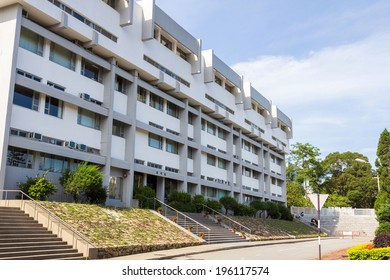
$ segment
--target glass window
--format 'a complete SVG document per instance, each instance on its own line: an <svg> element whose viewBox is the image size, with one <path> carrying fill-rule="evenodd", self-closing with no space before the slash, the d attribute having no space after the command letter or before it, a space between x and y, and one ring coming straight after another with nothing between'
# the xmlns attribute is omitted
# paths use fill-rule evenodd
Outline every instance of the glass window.
<svg viewBox="0 0 390 280"><path fill-rule="evenodd" d="M250 151L250 143L246 142L248 141L243 140L243 146L244 150L249 151Z"/></svg>
<svg viewBox="0 0 390 280"><path fill-rule="evenodd" d="M218 85L222 86L222 82L221 78L220 78L217 76L215 76L215 81Z"/></svg>
<svg viewBox="0 0 390 280"><path fill-rule="evenodd" d="M216 157L212 155L208 154L207 157L207 164L214 166L216 165Z"/></svg>
<svg viewBox="0 0 390 280"><path fill-rule="evenodd" d="M187 61L187 56L186 51L185 53L182 49L178 48L177 49L177 53L183 60Z"/></svg>
<svg viewBox="0 0 390 280"><path fill-rule="evenodd" d="M116 120L113 121L112 134L123 138L124 138L124 136L125 124Z"/></svg>
<svg viewBox="0 0 390 280"><path fill-rule="evenodd" d="M166 142L166 151L174 154L178 154L178 143L174 141L167 139Z"/></svg>
<svg viewBox="0 0 390 280"><path fill-rule="evenodd" d="M209 122L207 122L207 132L213 135L216 135L216 126L213 124Z"/></svg>
<svg viewBox="0 0 390 280"><path fill-rule="evenodd" d="M45 107L45 114L46 114L60 118L62 118L63 105L63 101L57 99L49 96L46 96Z"/></svg>
<svg viewBox="0 0 390 280"><path fill-rule="evenodd" d="M82 108L79 108L78 113L78 124L91 128L98 129L100 129L100 115Z"/></svg>
<svg viewBox="0 0 390 280"><path fill-rule="evenodd" d="M25 49L41 56L43 55L43 38L35 33L23 27L22 26L20 37L19 46Z"/></svg>
<svg viewBox="0 0 390 280"><path fill-rule="evenodd" d="M179 118L179 111L178 107L174 104L168 101L167 102L167 114L176 118Z"/></svg>
<svg viewBox="0 0 390 280"><path fill-rule="evenodd" d="M109 194L108 194L110 199L122 200L123 186L123 178L120 177L110 176L109 189Z"/></svg>
<svg viewBox="0 0 390 280"><path fill-rule="evenodd" d="M214 188L212 188L208 187L207 190L207 197L217 197L217 190Z"/></svg>
<svg viewBox="0 0 390 280"><path fill-rule="evenodd" d="M225 170L227 169L226 161L223 159L219 158L218 161L218 167L222 169L226 169Z"/></svg>
<svg viewBox="0 0 390 280"><path fill-rule="evenodd" d="M251 177L251 170L248 168L244 167L243 170L243 175L247 177Z"/></svg>
<svg viewBox="0 0 390 280"><path fill-rule="evenodd" d="M222 128L218 128L218 137L221 139L226 140L227 134Z"/></svg>
<svg viewBox="0 0 390 280"><path fill-rule="evenodd" d="M193 159L194 149L192 147L188 147L188 150L187 155L189 156L186 156L190 159Z"/></svg>
<svg viewBox="0 0 390 280"><path fill-rule="evenodd" d="M201 122L201 128L204 132L205 130L206 124L206 120L202 119Z"/></svg>
<svg viewBox="0 0 390 280"><path fill-rule="evenodd" d="M143 103L146 103L147 94L147 90L141 87L138 87L137 94L137 100Z"/></svg>
<svg viewBox="0 0 390 280"><path fill-rule="evenodd" d="M46 171L54 172L57 173L61 173L65 171L65 170L69 168L69 160L62 157L57 156L43 153L41 153L40 158L39 170Z"/></svg>
<svg viewBox="0 0 390 280"><path fill-rule="evenodd" d="M154 108L158 110L163 111L163 102L164 102L163 98L160 97L156 95L151 93L150 96L150 98L149 105Z"/></svg>
<svg viewBox="0 0 390 280"><path fill-rule="evenodd" d="M120 92L122 93L126 93L126 80L123 78L117 75L116 74L115 86L115 90Z"/></svg>
<svg viewBox="0 0 390 280"><path fill-rule="evenodd" d="M13 104L37 111L38 111L39 105L39 93L33 91L33 90L17 85L15 85L15 89L14 93Z"/></svg>
<svg viewBox="0 0 390 280"><path fill-rule="evenodd" d="M51 44L50 53L50 60L62 66L74 71L75 69L75 54L67 49L63 47L52 42Z"/></svg>
<svg viewBox="0 0 390 280"><path fill-rule="evenodd" d="M193 125L195 117L195 115L191 113L188 113L188 124L189 124Z"/></svg>
<svg viewBox="0 0 390 280"><path fill-rule="evenodd" d="M162 45L163 45L169 49L172 50L172 42L165 37L166 36L161 35L161 41L160 41Z"/></svg>
<svg viewBox="0 0 390 280"><path fill-rule="evenodd" d="M8 166L12 166L32 169L33 165L33 153L30 151L10 146L7 152L7 164Z"/></svg>
<svg viewBox="0 0 390 280"><path fill-rule="evenodd" d="M101 73L102 71L100 67L84 59L82 61L82 65L81 74L86 77L98 82L102 82L101 77Z"/></svg>
<svg viewBox="0 0 390 280"><path fill-rule="evenodd" d="M148 140L150 148L151 147L156 148L161 150L162 148L162 137L159 136L152 133L149 133L149 140Z"/></svg>

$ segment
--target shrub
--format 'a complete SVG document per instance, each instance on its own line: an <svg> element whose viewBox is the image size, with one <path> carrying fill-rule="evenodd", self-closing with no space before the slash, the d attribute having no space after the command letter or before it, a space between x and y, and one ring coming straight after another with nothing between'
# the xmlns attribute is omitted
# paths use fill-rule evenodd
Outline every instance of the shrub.
<svg viewBox="0 0 390 280"><path fill-rule="evenodd" d="M373 243L375 248L379 248L390 247L390 233L382 233L375 236Z"/></svg>
<svg viewBox="0 0 390 280"><path fill-rule="evenodd" d="M377 219L379 223L388 222L390 222L390 204L386 204L381 206L380 207L375 215L377 215Z"/></svg>
<svg viewBox="0 0 390 280"><path fill-rule="evenodd" d="M226 196L221 198L220 199L219 201L225 209L227 215L229 209L233 211L237 208L239 204L238 203L233 197Z"/></svg>
<svg viewBox="0 0 390 280"><path fill-rule="evenodd" d="M291 221L293 220L293 216L288 208L282 204L277 204L278 208L278 210L281 216L280 219L284 220Z"/></svg>
<svg viewBox="0 0 390 280"><path fill-rule="evenodd" d="M156 197L156 193L155 192L151 187L147 186L143 186L136 189L134 197L136 198L134 199L138 199L139 205L140 208L149 209L154 208L155 204L155 202L154 198ZM157 207L160 205L156 206Z"/></svg>
<svg viewBox="0 0 390 280"><path fill-rule="evenodd" d="M235 215L240 216L253 216L255 215L257 210L254 208L250 206L247 206L242 204L238 204L238 206L234 209Z"/></svg>
<svg viewBox="0 0 390 280"><path fill-rule="evenodd" d="M349 260L389 260L390 258L390 248L374 248L370 250L366 248L372 244L370 243L368 244L361 244L353 247L347 251L348 256Z"/></svg>
<svg viewBox="0 0 390 280"><path fill-rule="evenodd" d="M56 190L54 183L46 179L47 172L41 176L37 174L34 178L30 177L27 177L27 179L25 183L20 182L17 184L21 190L32 198L38 200L47 200L48 196L54 194Z"/></svg>
<svg viewBox="0 0 390 280"><path fill-rule="evenodd" d="M209 198L206 203L207 206L216 211L220 211L220 210L222 207L221 203L215 200L210 200Z"/></svg>
<svg viewBox="0 0 390 280"><path fill-rule="evenodd" d="M96 204L100 205L104 204L107 198L107 190L102 185L98 185L98 186L91 188L87 188L85 191L85 195L88 202L88 203L92 204Z"/></svg>
<svg viewBox="0 0 390 280"><path fill-rule="evenodd" d="M173 201L177 202L186 203L191 203L191 195L189 193L174 191L169 198L169 202L173 202Z"/></svg>
<svg viewBox="0 0 390 280"><path fill-rule="evenodd" d="M206 200L204 199L203 195L195 195L193 198L193 204L195 205L196 211L197 212L199 213L202 212L203 208L203 204L204 205L206 204Z"/></svg>
<svg viewBox="0 0 390 280"><path fill-rule="evenodd" d="M375 236L376 235L383 233L390 233L390 222L383 222L382 224L381 222L375 232Z"/></svg>
<svg viewBox="0 0 390 280"><path fill-rule="evenodd" d="M181 212L189 212L193 213L196 212L196 208L194 204L192 203L185 203L178 201L171 201L173 202L169 202L168 204L175 209Z"/></svg>
<svg viewBox="0 0 390 280"><path fill-rule="evenodd" d="M268 214L267 218L270 217L273 219L279 219L281 215L279 211L278 205L270 201L268 201L266 202L267 208L267 210L266 208Z"/></svg>

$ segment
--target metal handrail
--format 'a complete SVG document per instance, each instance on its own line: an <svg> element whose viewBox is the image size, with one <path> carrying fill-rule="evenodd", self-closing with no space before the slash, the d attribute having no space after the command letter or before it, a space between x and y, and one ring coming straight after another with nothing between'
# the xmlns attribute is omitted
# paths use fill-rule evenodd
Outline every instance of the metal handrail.
<svg viewBox="0 0 390 280"><path fill-rule="evenodd" d="M212 214L215 215L214 213L218 213L216 214L219 215L226 219L227 219L235 224L239 226L240 230L240 231L244 231L241 229L245 229L250 235L251 233L251 229L247 227L232 219L216 210L206 205L202 204L203 208L203 211L206 208L212 211L213 212Z"/></svg>
<svg viewBox="0 0 390 280"><path fill-rule="evenodd" d="M76 244L74 243L75 239L75 235L86 242L87 244L87 249L86 256L88 259L89 253L89 247L96 248L96 246L86 237L80 233L70 225L54 214L49 210L40 204L35 200L22 191L20 190L0 190L1 194L5 192L5 199L3 200L8 200L8 192L22 193L21 194L21 209L24 210L23 206L25 203L23 204L24 200L23 201L24 196L30 200L28 201L31 201L35 207L34 208L34 219L37 212L37 207L44 211L48 216L48 230L49 228L49 222L54 222L49 220L52 218L72 232L73 236L72 241L72 246L76 246L77 244L77 240L79 239L76 239ZM3 195L0 199L1 201L2 199Z"/></svg>
<svg viewBox="0 0 390 280"><path fill-rule="evenodd" d="M207 230L208 232L208 240L205 242L209 243L210 241L210 235L211 229L204 225L200 223L188 216L174 208L156 198L154 198L154 200L167 208L168 208L175 212L178 220L179 214L183 216L185 220L184 221L185 225L187 224L186 220L189 220L196 224L197 228L196 230L199 234L199 227L201 227Z"/></svg>

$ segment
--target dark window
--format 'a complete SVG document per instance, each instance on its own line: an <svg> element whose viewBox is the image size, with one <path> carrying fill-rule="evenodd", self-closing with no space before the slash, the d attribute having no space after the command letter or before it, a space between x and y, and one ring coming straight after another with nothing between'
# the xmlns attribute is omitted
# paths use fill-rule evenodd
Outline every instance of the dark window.
<svg viewBox="0 0 390 280"><path fill-rule="evenodd" d="M63 101L57 99L49 96L46 96L45 107L45 114L46 114L60 118L62 118L63 106Z"/></svg>
<svg viewBox="0 0 390 280"><path fill-rule="evenodd" d="M14 93L13 104L37 111L38 111L39 105L39 93L33 91L33 90L19 86L20 85L15 85L15 89Z"/></svg>

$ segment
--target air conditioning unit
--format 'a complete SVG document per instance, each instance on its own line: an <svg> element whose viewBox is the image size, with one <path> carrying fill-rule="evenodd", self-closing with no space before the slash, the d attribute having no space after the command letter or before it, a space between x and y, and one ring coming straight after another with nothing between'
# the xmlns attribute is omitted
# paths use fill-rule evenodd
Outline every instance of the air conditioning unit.
<svg viewBox="0 0 390 280"><path fill-rule="evenodd" d="M31 132L30 134L30 138L38 141L42 141L42 134L34 132Z"/></svg>
<svg viewBox="0 0 390 280"><path fill-rule="evenodd" d="M66 143L65 141L65 146L69 148L74 149L76 148L76 143L72 141L67 141Z"/></svg>
<svg viewBox="0 0 390 280"><path fill-rule="evenodd" d="M85 99L83 100L90 101L91 100L90 95L86 93L80 93L80 98Z"/></svg>
<svg viewBox="0 0 390 280"><path fill-rule="evenodd" d="M77 146L79 150L83 151L87 151L87 146L84 144L78 144Z"/></svg>

